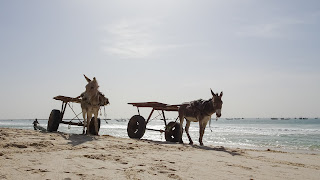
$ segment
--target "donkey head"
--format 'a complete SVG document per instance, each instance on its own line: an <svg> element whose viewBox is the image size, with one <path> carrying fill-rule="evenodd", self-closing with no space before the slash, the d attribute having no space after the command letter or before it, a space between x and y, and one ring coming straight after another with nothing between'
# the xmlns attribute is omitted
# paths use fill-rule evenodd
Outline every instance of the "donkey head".
<svg viewBox="0 0 320 180"><path fill-rule="evenodd" d="M215 94L211 89L211 93L213 97L212 99L213 105L214 110L215 108L216 115L217 117L221 117L221 113L222 105L223 103L221 99L223 95L223 93L222 91L219 96L218 94L219 93Z"/></svg>
<svg viewBox="0 0 320 180"><path fill-rule="evenodd" d="M98 92L98 90L99 86L97 81L95 77L94 76L93 80L91 80L84 75L84 76L88 82L88 84L86 86L86 92L91 95L93 95Z"/></svg>

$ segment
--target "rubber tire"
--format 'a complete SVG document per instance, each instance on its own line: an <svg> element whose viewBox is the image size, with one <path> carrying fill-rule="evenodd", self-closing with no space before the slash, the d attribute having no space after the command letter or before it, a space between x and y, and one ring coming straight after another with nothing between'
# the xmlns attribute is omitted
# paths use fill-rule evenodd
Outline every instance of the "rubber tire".
<svg viewBox="0 0 320 180"><path fill-rule="evenodd" d="M89 134L94 135L98 135L100 128L101 121L100 118L97 118L98 124L98 132L96 132L94 124L94 117L92 117L91 121L90 119L89 130Z"/></svg>
<svg viewBox="0 0 320 180"><path fill-rule="evenodd" d="M138 115L134 115L129 121L128 123L127 130L128 135L130 138L139 139L144 135L146 128L146 122L144 118L142 116Z"/></svg>
<svg viewBox="0 0 320 180"><path fill-rule="evenodd" d="M176 122L171 122L166 126L165 137L166 141L173 142L179 142L181 138L181 134L180 123Z"/></svg>
<svg viewBox="0 0 320 180"><path fill-rule="evenodd" d="M62 119L61 116L61 114L60 110L53 109L50 114L47 126L47 131L52 132L53 132L57 131L60 123Z"/></svg>

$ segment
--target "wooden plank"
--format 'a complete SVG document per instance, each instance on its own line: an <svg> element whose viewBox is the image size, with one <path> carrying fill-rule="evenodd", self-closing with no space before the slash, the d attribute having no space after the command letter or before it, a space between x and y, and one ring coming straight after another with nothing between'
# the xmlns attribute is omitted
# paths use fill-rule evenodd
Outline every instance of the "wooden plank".
<svg viewBox="0 0 320 180"><path fill-rule="evenodd" d="M137 107L165 107L167 104L162 103L158 102L139 102L135 103L127 103Z"/></svg>
<svg viewBox="0 0 320 180"><path fill-rule="evenodd" d="M57 96L52 99L59 100L64 102L68 102L81 103L81 99L79 98L75 98L64 96L60 96L62 95L58 96Z"/></svg>
<svg viewBox="0 0 320 180"><path fill-rule="evenodd" d="M157 110L174 111L178 111L179 105L169 105L164 103L156 102L139 102L135 103L127 103L137 107L150 107L155 109L153 110Z"/></svg>

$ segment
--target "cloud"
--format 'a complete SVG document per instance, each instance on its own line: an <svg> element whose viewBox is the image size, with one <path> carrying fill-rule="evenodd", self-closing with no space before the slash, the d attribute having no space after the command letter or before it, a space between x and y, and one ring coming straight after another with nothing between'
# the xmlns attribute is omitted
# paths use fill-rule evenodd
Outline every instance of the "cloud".
<svg viewBox="0 0 320 180"><path fill-rule="evenodd" d="M107 34L105 39L103 41L102 49L107 53L117 56L121 58L144 58L154 54L162 50L166 50L176 48L184 47L187 45L181 44L176 44L168 43L162 44L158 42L165 42L166 40L162 38L165 37L161 32L161 22L159 19L147 18L141 19L126 19L110 25L105 28Z"/></svg>
<svg viewBox="0 0 320 180"><path fill-rule="evenodd" d="M236 33L237 36L244 37L268 38L278 38L285 37L288 29L294 26L300 25L305 23L304 21L297 19L287 18L285 19L279 19L273 22L267 23L260 23L244 26L239 29Z"/></svg>

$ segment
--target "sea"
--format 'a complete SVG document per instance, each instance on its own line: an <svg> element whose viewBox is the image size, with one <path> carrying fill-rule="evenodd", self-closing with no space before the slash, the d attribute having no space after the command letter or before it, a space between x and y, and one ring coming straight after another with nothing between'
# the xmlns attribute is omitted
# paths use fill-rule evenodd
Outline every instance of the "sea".
<svg viewBox="0 0 320 180"><path fill-rule="evenodd" d="M232 118L228 119L224 118L219 118L218 120L212 119L210 127L208 122L203 139L205 145L235 148L262 149L266 150L268 149L284 151L300 151L308 153L315 153L320 154L320 119L316 118L285 119L257 118ZM109 135L124 138L129 138L127 134L127 127L129 119L101 119L101 124L99 134L102 135ZM33 123L34 119L9 119L5 120L0 120L0 127L6 128L29 129L33 129ZM66 133L78 134L82 134L82 127L64 124L60 124L58 131ZM157 141L165 141L164 133L147 130L142 138L145 139ZM196 122L192 122L189 131L194 143L198 145L199 131L199 124ZM163 120L152 120L147 124L147 128L163 130L165 127ZM38 119L40 126L46 128L48 120L42 119ZM183 139L185 143L189 142L185 132L183 135ZM171 121L175 121L175 119L168 119L167 123ZM72 120L72 122L77 122L80 120Z"/></svg>

